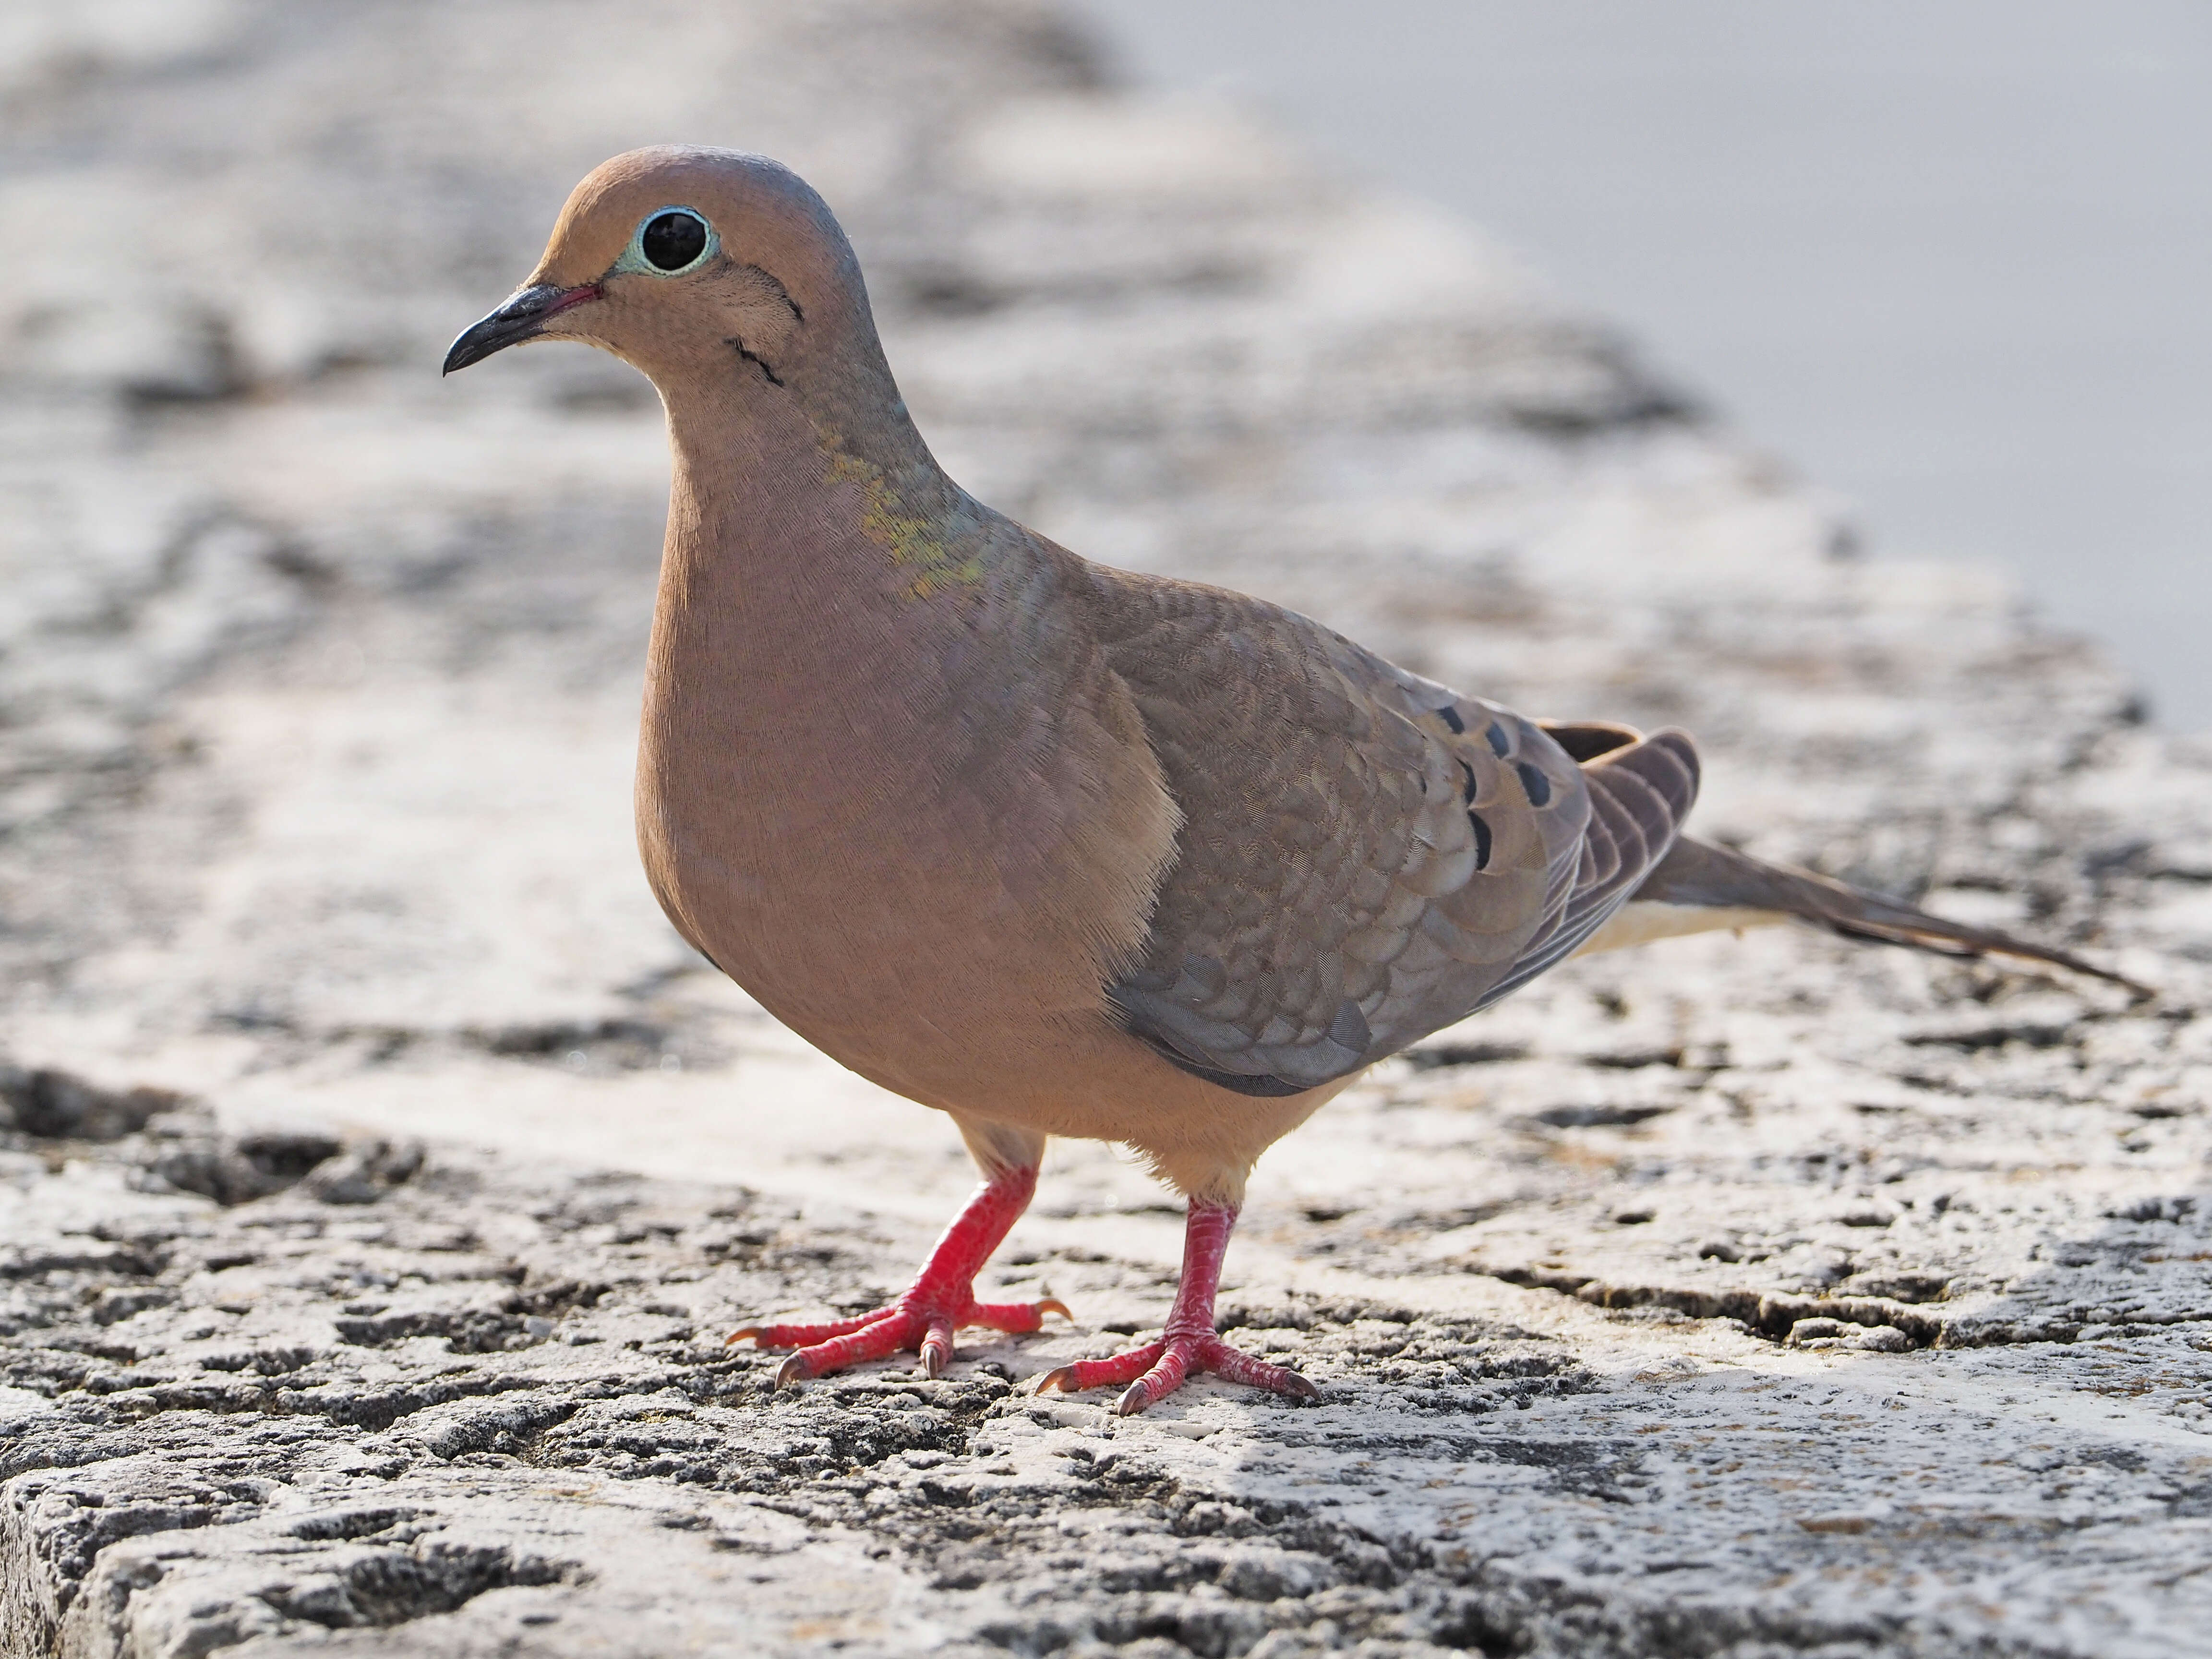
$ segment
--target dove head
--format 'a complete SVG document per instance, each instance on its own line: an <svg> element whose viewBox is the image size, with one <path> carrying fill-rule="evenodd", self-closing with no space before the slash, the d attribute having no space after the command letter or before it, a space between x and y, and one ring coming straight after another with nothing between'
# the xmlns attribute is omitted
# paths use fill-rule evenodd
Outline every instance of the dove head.
<svg viewBox="0 0 2212 1659"><path fill-rule="evenodd" d="M740 398L823 396L844 404L857 393L897 396L884 368L858 264L844 234L822 198L789 168L759 155L705 148L662 147L632 151L604 163L578 185L563 208L539 264L514 295L455 339L443 366L450 374L509 346L538 340L573 339L607 350L645 372L667 396L681 386L705 383Z"/></svg>

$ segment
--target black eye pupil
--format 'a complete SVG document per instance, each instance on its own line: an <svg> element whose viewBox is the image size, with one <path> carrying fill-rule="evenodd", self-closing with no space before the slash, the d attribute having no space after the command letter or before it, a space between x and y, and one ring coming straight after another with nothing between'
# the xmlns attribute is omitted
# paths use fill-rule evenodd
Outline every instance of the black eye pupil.
<svg viewBox="0 0 2212 1659"><path fill-rule="evenodd" d="M641 249L646 260L657 269L671 271L684 269L698 258L707 245L707 230L702 222L690 214L671 211L656 216L645 227L641 238Z"/></svg>

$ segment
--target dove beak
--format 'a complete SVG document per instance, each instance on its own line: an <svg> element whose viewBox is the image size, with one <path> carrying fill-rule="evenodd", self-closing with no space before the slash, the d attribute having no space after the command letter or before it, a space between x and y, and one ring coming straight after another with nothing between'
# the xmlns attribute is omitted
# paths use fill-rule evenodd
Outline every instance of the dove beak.
<svg viewBox="0 0 2212 1659"><path fill-rule="evenodd" d="M447 374L476 363L502 349L538 337L549 319L563 310L601 298L601 289L596 283L566 289L550 283L538 283L521 289L454 340L445 358L441 373Z"/></svg>

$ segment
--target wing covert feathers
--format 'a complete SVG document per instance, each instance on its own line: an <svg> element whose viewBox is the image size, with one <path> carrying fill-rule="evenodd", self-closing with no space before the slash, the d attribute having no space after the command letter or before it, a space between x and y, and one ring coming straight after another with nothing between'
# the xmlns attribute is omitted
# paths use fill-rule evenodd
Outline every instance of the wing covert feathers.
<svg viewBox="0 0 2212 1659"><path fill-rule="evenodd" d="M1108 596L1108 659L1131 690L1183 819L1174 860L1162 882L1139 959L1108 988L1125 1027L1178 1066L1240 1093L1295 1095L1349 1074L1479 1009L1567 955L1631 895L1666 852L1696 792L1696 758L1687 738L1671 732L1644 739L1624 727L1544 727L1503 708L1410 675L1304 617L1235 594L1183 583L1119 584Z"/></svg>
<svg viewBox="0 0 2212 1659"><path fill-rule="evenodd" d="M1700 908L1775 912L1811 921L1846 938L1903 945L1957 957L2004 956L2058 966L2142 992L2146 988L2063 950L2034 945L2004 933L1954 922L1816 874L1774 865L1687 837L1680 837L1634 896L1636 902Z"/></svg>

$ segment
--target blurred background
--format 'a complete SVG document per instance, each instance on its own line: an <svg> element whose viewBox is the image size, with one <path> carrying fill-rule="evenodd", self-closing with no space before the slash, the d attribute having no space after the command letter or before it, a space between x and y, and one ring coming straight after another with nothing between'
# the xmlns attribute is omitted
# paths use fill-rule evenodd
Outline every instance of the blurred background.
<svg viewBox="0 0 2212 1659"><path fill-rule="evenodd" d="M580 347L518 350L441 381L445 345L524 277L573 184L607 156L644 143L703 141L780 155L821 189L854 240L901 387L947 470L980 497L1094 559L1231 585L1304 610L1415 670L1535 713L1686 726L1707 757L1702 832L2039 937L2114 939L2117 882L2163 883L2168 942L2212 956L2212 849L2199 749L2141 724L2136 684L2148 674L2177 723L2190 712L2204 363L2201 27L2182 9L1857 6L1840 22L1806 7L1164 4L1028 0L14 0L0 20L0 1055L203 1091L238 1113L292 1109L670 1170L759 1169L774 1153L817 1174L823 1125L865 1119L888 1188L910 1188L917 1144L967 1179L942 1127L812 1057L681 945L647 893L635 856L629 776L668 479L660 407L639 375ZM1820 1009L1850 969L1802 941L1715 958L1714 1007L1780 995L1792 966ZM1579 967L1515 1001L1534 1020L1599 970ZM2062 631L2023 615L2021 570Z"/></svg>
<svg viewBox="0 0 2212 1659"><path fill-rule="evenodd" d="M2052 624L2092 630L2146 687L2154 720L2196 730L2212 715L2212 11L2197 0L1866 0L1847 6L1778 5L1751 0L1382 0L1352 7L1334 0L1085 0L1116 53L1146 81L1256 102L1328 156L1464 213L1522 252L1565 293L1630 325L1645 348L1760 442L1850 499L1868 542L1888 553L1990 560L2017 573Z"/></svg>

